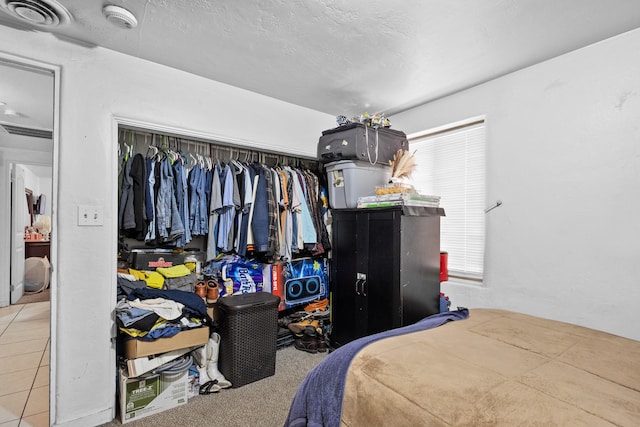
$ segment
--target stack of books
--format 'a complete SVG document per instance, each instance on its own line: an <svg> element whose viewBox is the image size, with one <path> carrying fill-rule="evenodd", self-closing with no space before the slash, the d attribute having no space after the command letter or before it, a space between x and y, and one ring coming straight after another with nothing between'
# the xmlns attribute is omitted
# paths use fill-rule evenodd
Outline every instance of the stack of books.
<svg viewBox="0 0 640 427"><path fill-rule="evenodd" d="M440 201L440 196L425 195L417 193L394 193L390 194L385 194L370 196L366 196L358 198L358 208L372 208L379 207L404 206L439 207Z"/></svg>

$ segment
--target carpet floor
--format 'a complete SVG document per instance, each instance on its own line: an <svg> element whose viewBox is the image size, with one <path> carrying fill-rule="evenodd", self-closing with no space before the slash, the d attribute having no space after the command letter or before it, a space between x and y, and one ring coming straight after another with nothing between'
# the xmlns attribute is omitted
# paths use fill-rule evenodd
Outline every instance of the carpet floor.
<svg viewBox="0 0 640 427"><path fill-rule="evenodd" d="M326 357L328 353L311 354L297 350L292 345L276 351L276 370L274 375L238 388L225 389L211 395L202 395L191 398L187 404L141 419L128 422L126 426L137 427L213 426L226 427L278 427L283 425L295 393L306 374ZM42 292L24 295L16 304L26 304L50 300L50 288ZM118 413L117 418L102 427L122 426Z"/></svg>
<svg viewBox="0 0 640 427"><path fill-rule="evenodd" d="M278 427L283 425L295 393L306 374L325 358L328 353L309 354L289 346L277 351L275 375L237 388L225 389L215 394L195 396L186 404L139 420L128 422L127 426L136 427L214 426L227 427ZM112 427L122 425L118 418L102 427Z"/></svg>

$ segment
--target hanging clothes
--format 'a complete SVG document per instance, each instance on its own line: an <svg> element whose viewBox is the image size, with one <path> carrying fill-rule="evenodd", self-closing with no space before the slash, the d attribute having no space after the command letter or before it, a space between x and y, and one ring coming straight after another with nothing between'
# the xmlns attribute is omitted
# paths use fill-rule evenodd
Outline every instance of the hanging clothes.
<svg viewBox="0 0 640 427"><path fill-rule="evenodd" d="M221 170L220 165L216 164L213 167L212 174L211 197L209 207L209 226L207 239L206 258L206 262L211 261L218 256L217 241L217 237L219 230L219 216L223 206L222 203L222 191L220 178Z"/></svg>
<svg viewBox="0 0 640 427"><path fill-rule="evenodd" d="M233 174L229 165L227 163L224 167L220 176L221 180L222 198L222 206L219 215L219 221L217 245L224 253L230 250L228 246L229 239L229 235L233 233L233 221L235 213L234 196L234 187Z"/></svg>
<svg viewBox="0 0 640 427"><path fill-rule="evenodd" d="M237 254L242 257L255 255L267 262L293 260L297 255L306 256L325 252L329 246L325 223L327 217L326 192L314 171L298 167L285 166L279 157L277 166L271 167L259 162L245 163L233 159L224 164L190 154L195 162L190 162L180 148L179 154L168 147L173 142L164 140L162 148L146 159L142 154L132 156L132 150L127 151L127 161L123 162L119 200L118 223L123 236L143 240L149 246L175 247L180 248L187 247L197 235L205 237L194 241L206 254L205 258L207 262L218 258L220 254ZM203 148L197 145L197 151L202 152Z"/></svg>
<svg viewBox="0 0 640 427"><path fill-rule="evenodd" d="M253 184L255 176L255 171L251 168L243 165L244 171L244 192L241 211L240 231L236 251L240 256L245 257L247 250L247 244L249 232L249 225L252 207L253 197L254 192L253 189Z"/></svg>
<svg viewBox="0 0 640 427"><path fill-rule="evenodd" d="M203 166L197 192L199 205L198 209L200 222L199 227L200 227L201 235L207 234L208 230L208 216L207 212L209 204L208 201L211 191L211 171L204 167Z"/></svg>
<svg viewBox="0 0 640 427"><path fill-rule="evenodd" d="M247 228L246 251L255 251L254 239L252 225L255 211L256 201L259 184L259 176L253 167L249 165L248 168L250 174L253 178L252 181L252 191L251 206L249 211Z"/></svg>
<svg viewBox="0 0 640 427"><path fill-rule="evenodd" d="M205 233L205 230L202 230L202 218L200 196L202 193L202 189L201 184L203 176L203 170L198 163L191 170L189 174L189 199L190 227L192 235L201 235Z"/></svg>
<svg viewBox="0 0 640 427"><path fill-rule="evenodd" d="M122 230L130 229L135 227L135 221L133 203L133 180L130 174L131 172L132 158L125 161L122 177L121 194L119 206L119 229Z"/></svg>
<svg viewBox="0 0 640 427"><path fill-rule="evenodd" d="M120 217L121 230L128 236L139 240L143 240L147 229L147 222L145 210L145 197L146 169L144 157L138 153L127 161L123 177L121 203L119 211Z"/></svg>
<svg viewBox="0 0 640 427"><path fill-rule="evenodd" d="M189 200L188 196L189 192L188 187L187 171L182 160L182 159L174 163L174 170L176 185L176 200L177 202L179 215L184 227L184 234L177 240L176 245L179 247L185 247L192 239L191 230L189 218L190 218L189 211Z"/></svg>
<svg viewBox="0 0 640 427"><path fill-rule="evenodd" d="M156 162L151 158L146 158L147 172L146 188L145 199L147 201L146 208L146 212L148 223L148 228L144 239L146 243L155 241L156 237L156 232L155 197L155 172Z"/></svg>
<svg viewBox="0 0 640 427"><path fill-rule="evenodd" d="M238 177L241 172L233 162L230 165L233 193L232 192L233 208L230 214L232 218L231 223L231 229L228 235L228 239L224 248L227 253L234 250L235 237L238 229L237 218L237 213L241 207L240 188Z"/></svg>
<svg viewBox="0 0 640 427"><path fill-rule="evenodd" d="M256 252L267 252L269 239L269 214L268 187L267 174L270 174L263 165L256 163L251 166L258 178L253 207L253 214L250 226L252 231L253 241L253 245Z"/></svg>
<svg viewBox="0 0 640 427"><path fill-rule="evenodd" d="M160 187L157 200L157 217L158 237L162 239L162 242L175 242L184 232L184 226L182 222L178 211L174 188L173 169L169 158L165 158L160 163Z"/></svg>

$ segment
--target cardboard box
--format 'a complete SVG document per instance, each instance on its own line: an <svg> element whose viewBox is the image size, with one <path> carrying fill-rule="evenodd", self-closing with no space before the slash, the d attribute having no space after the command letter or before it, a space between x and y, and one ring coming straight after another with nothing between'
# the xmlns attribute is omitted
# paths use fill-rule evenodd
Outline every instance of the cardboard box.
<svg viewBox="0 0 640 427"><path fill-rule="evenodd" d="M171 337L165 337L159 338L153 341L144 341L136 339L126 339L124 342L124 354L126 359L134 359L142 357L190 347L194 347L206 344L209 338L209 329L207 326L183 331Z"/></svg>
<svg viewBox="0 0 640 427"><path fill-rule="evenodd" d="M196 365L192 365L188 371L188 398L190 399L199 395L200 382L200 378L198 370Z"/></svg>
<svg viewBox="0 0 640 427"><path fill-rule="evenodd" d="M328 288L329 280L328 259L323 257L315 257L313 258L304 258L288 262L280 262L271 265L271 285L272 293L280 298L279 311L305 304L314 300L328 298Z"/></svg>
<svg viewBox="0 0 640 427"><path fill-rule="evenodd" d="M138 377L159 367L162 365L178 358L198 347L189 347L183 349L175 350L165 353L149 356L145 356L134 359L128 359L126 360L128 372L131 377Z"/></svg>
<svg viewBox="0 0 640 427"><path fill-rule="evenodd" d="M181 374L168 375L160 374L153 375L146 378L129 378L126 370L121 368L119 374L120 417L123 424L185 404L188 400L188 390L189 372L185 371Z"/></svg>

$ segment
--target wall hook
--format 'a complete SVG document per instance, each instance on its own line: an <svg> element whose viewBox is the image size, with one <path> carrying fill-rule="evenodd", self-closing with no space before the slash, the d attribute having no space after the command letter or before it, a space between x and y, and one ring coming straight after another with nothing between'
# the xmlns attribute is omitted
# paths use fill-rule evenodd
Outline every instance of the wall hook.
<svg viewBox="0 0 640 427"><path fill-rule="evenodd" d="M503 202L500 200L496 200L496 202L492 205L484 209L484 212L487 213L492 210L502 205Z"/></svg>

